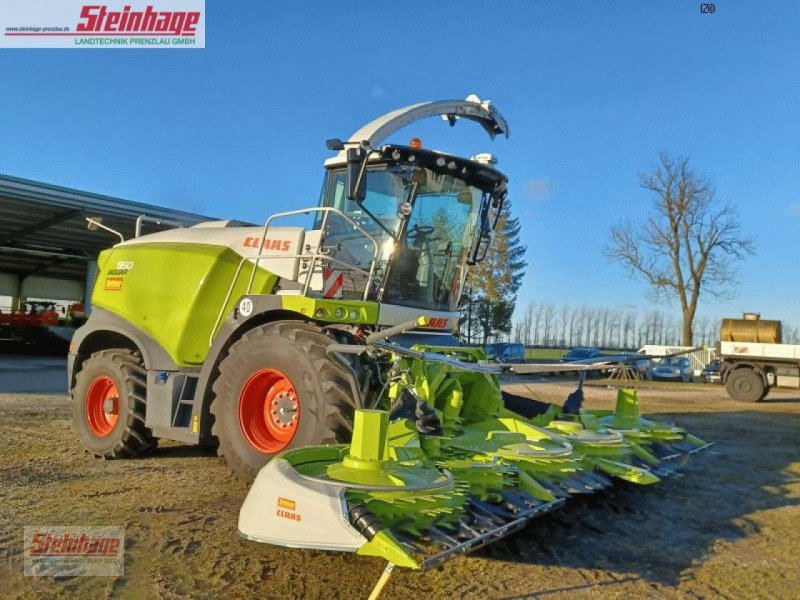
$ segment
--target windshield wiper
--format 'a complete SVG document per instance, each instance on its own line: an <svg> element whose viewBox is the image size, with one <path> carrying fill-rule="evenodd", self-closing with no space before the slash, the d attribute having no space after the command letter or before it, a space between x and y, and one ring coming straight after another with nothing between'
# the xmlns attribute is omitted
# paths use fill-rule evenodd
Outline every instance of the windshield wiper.
<svg viewBox="0 0 800 600"><path fill-rule="evenodd" d="M394 233L385 226L381 220L368 209L364 205L363 203L359 203L360 208L371 218L393 239L396 240L396 234Z"/></svg>

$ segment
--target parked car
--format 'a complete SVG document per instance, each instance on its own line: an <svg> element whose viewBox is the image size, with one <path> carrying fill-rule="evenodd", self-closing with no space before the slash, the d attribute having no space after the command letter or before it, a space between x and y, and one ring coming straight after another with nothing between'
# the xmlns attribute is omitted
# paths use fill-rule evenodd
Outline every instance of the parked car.
<svg viewBox="0 0 800 600"><path fill-rule="evenodd" d="M702 371L700 376L702 381L706 383L721 383L721 359L718 358L709 363Z"/></svg>
<svg viewBox="0 0 800 600"><path fill-rule="evenodd" d="M691 382L694 374L694 370L688 357L682 356L663 357L655 367L652 372L652 380L661 380Z"/></svg>
<svg viewBox="0 0 800 600"><path fill-rule="evenodd" d="M504 363L524 363L526 358L526 353L524 344L518 343L495 343L486 345L484 349L489 359Z"/></svg>
<svg viewBox="0 0 800 600"><path fill-rule="evenodd" d="M561 363L565 363L601 357L602 355L599 349L592 347L576 347L571 350L559 360Z"/></svg>
<svg viewBox="0 0 800 600"><path fill-rule="evenodd" d="M592 347L575 347L560 359L560 363L568 363L598 358L603 355L599 349ZM593 371L588 371L586 374L587 377L601 377L607 375L609 371L606 368L601 370ZM578 370L573 373L578 373Z"/></svg>
<svg viewBox="0 0 800 600"><path fill-rule="evenodd" d="M636 374L639 379L644 379L648 380L652 379L652 376L655 365L654 360L647 358L634 360L630 364L631 370Z"/></svg>

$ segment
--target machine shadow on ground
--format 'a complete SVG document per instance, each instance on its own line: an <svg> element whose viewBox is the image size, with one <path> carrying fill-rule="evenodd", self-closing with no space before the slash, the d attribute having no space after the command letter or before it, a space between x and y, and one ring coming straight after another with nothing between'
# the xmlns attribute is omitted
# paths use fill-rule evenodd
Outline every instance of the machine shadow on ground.
<svg viewBox="0 0 800 600"><path fill-rule="evenodd" d="M800 403L800 397L768 397L760 401L761 403L766 404L777 404L796 403Z"/></svg>
<svg viewBox="0 0 800 600"><path fill-rule="evenodd" d="M203 457L214 457L218 456L216 447L212 446L192 446L177 443L169 446L160 446L146 455L138 458L138 460L145 461L156 461L167 458L184 458L189 459Z"/></svg>
<svg viewBox="0 0 800 600"><path fill-rule="evenodd" d="M787 506L800 506L800 470L797 453L797 441L800 437L800 417L795 415L742 412L715 413L713 421L688 414L681 415L681 424L717 443L704 454L694 456L681 472L654 488L640 488L629 484L619 485L603 494L573 497L565 509L533 522L522 533L481 552L485 558L528 565L608 571L669 586L676 586L687 576L686 571L708 558L718 541L735 542L758 532L761 525L752 517L757 513ZM574 585L532 592L532 597L543 598L552 593L578 591ZM775 402L798 402L797 398L781 399ZM666 418L674 415L653 415Z"/></svg>

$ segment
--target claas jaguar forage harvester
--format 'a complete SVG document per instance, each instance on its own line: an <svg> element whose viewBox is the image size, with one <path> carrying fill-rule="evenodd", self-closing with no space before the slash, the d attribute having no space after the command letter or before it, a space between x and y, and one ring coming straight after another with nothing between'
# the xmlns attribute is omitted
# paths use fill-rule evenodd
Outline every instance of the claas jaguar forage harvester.
<svg viewBox="0 0 800 600"><path fill-rule="evenodd" d="M217 447L236 475L252 486L239 516L242 536L261 542L374 555L410 569L430 567L519 530L532 518L554 509L572 495L599 491L618 479L651 485L672 469L668 460L707 446L678 427L641 417L633 390L620 390L616 411L585 411L575 400L537 414L500 391L500 374L593 369L598 365L514 365L489 363L479 348L459 347L455 338L459 302L469 267L484 259L507 194L507 179L489 153L466 158L423 147L416 137L407 145L386 142L396 131L426 117L439 116L452 125L464 119L478 123L492 137L509 134L509 126L494 106L473 96L466 100L422 103L391 112L359 129L348 141L330 140L321 200L315 208L273 214L259 227L232 221L214 221L133 238L101 253L89 321L76 332L68 359L74 426L85 448L101 458L121 458L148 452L160 438ZM312 221L309 229L291 224L304 215Z"/></svg>

